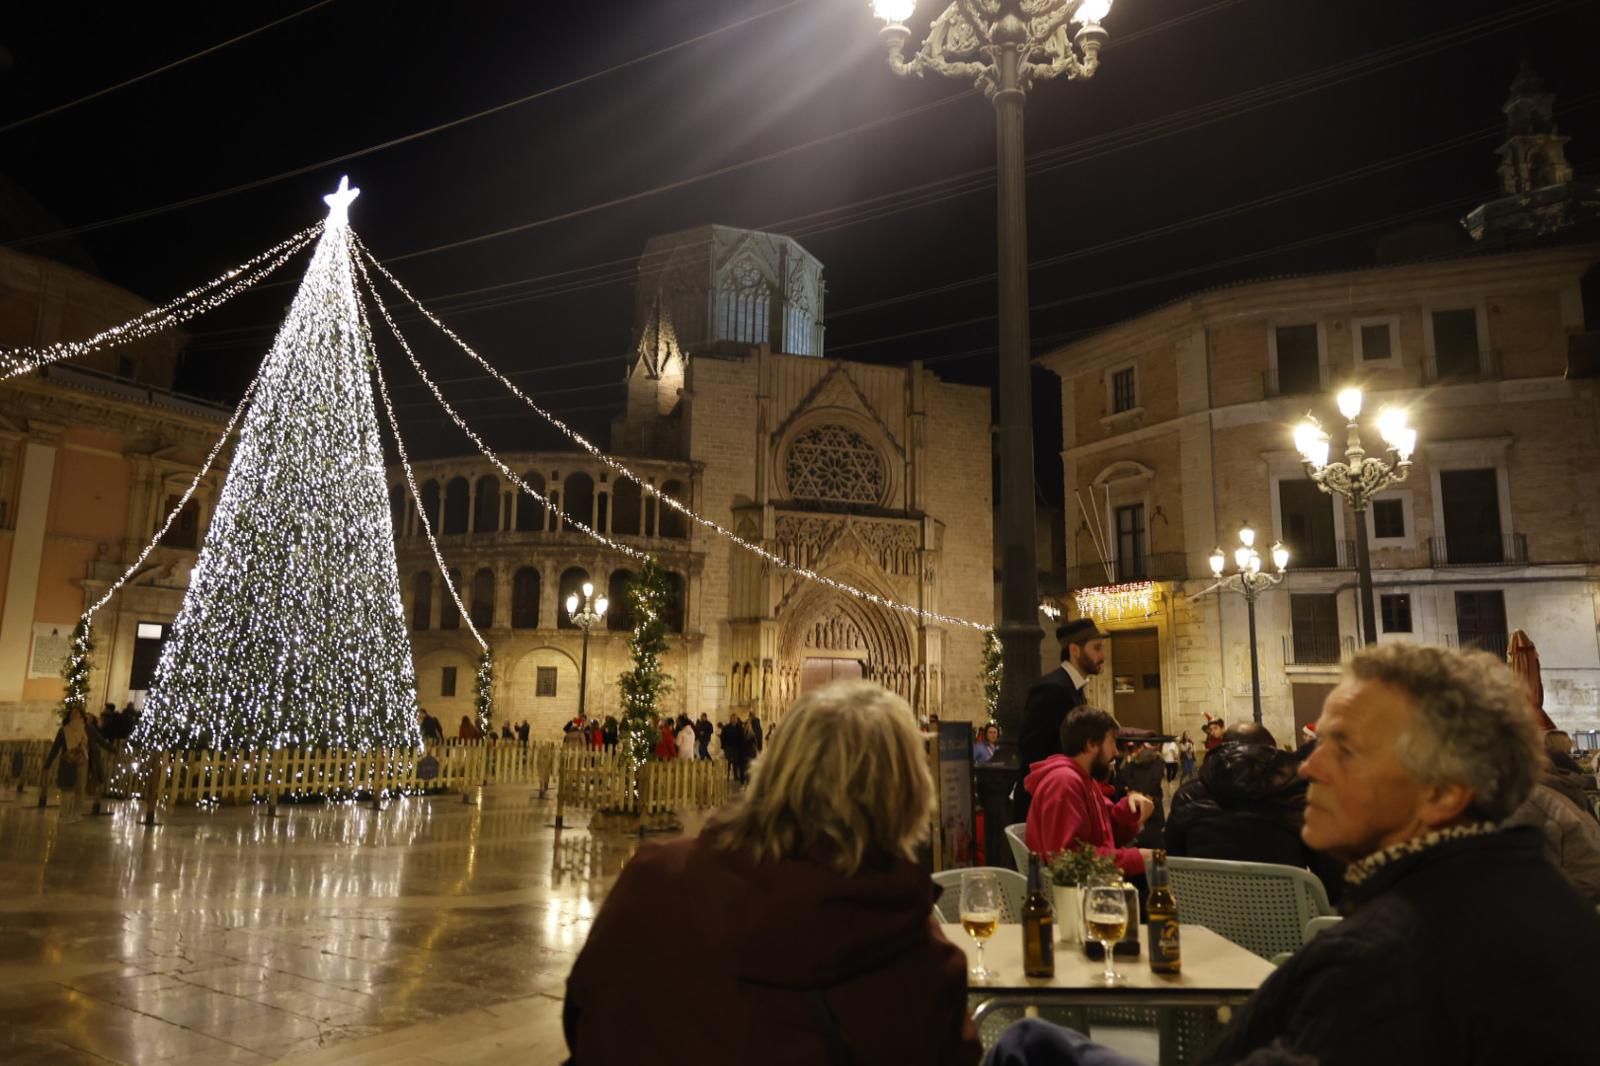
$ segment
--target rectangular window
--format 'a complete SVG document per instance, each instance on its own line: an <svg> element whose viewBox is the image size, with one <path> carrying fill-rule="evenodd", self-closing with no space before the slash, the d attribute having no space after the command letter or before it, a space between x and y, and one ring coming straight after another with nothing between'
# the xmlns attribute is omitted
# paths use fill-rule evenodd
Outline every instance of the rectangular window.
<svg viewBox="0 0 1600 1066"><path fill-rule="evenodd" d="M1278 326L1275 331L1277 360L1277 395L1290 395L1321 392L1321 378L1318 345L1318 333L1316 324Z"/></svg>
<svg viewBox="0 0 1600 1066"><path fill-rule="evenodd" d="M443 699L456 696L457 667L442 667L440 694Z"/></svg>
<svg viewBox="0 0 1600 1066"><path fill-rule="evenodd" d="M1440 378L1478 375L1480 368L1480 345L1476 310L1470 309L1436 311L1432 313L1434 356L1436 376Z"/></svg>
<svg viewBox="0 0 1600 1066"><path fill-rule="evenodd" d="M1498 474L1495 468L1440 470L1441 509L1444 521L1444 549L1442 561L1451 565L1496 564L1506 561L1500 525Z"/></svg>
<svg viewBox="0 0 1600 1066"><path fill-rule="evenodd" d="M1400 499L1383 499L1373 501L1371 505L1375 538L1402 538L1406 536L1404 505Z"/></svg>
<svg viewBox="0 0 1600 1066"><path fill-rule="evenodd" d="M1332 569L1339 565L1332 497L1325 493L1309 478L1283 479L1279 483L1280 526L1284 545L1290 550L1291 567Z"/></svg>
<svg viewBox="0 0 1600 1066"><path fill-rule="evenodd" d="M1294 664L1330 664L1340 662L1341 642L1338 623L1336 594L1332 593L1291 594L1292 651Z"/></svg>
<svg viewBox="0 0 1600 1066"><path fill-rule="evenodd" d="M1408 594L1391 594L1379 596L1383 631L1393 633L1408 633L1413 632L1410 599Z"/></svg>
<svg viewBox="0 0 1600 1066"><path fill-rule="evenodd" d="M1135 369L1130 367L1115 372L1112 376L1113 413L1122 413L1134 409L1137 405Z"/></svg>
<svg viewBox="0 0 1600 1066"><path fill-rule="evenodd" d="M1391 332L1389 323L1367 323L1360 327L1361 356L1363 361L1380 361L1392 358Z"/></svg>
<svg viewBox="0 0 1600 1066"><path fill-rule="evenodd" d="M1117 532L1117 573L1119 582L1145 580L1146 562L1144 508L1142 503L1115 508L1115 517Z"/></svg>
<svg viewBox="0 0 1600 1066"><path fill-rule="evenodd" d="M1504 596L1501 590L1455 592L1458 644L1463 649L1481 649L1503 659L1507 651L1508 633Z"/></svg>
<svg viewBox="0 0 1600 1066"><path fill-rule="evenodd" d="M547 697L552 698L557 695L557 668L541 666L536 668L536 697Z"/></svg>

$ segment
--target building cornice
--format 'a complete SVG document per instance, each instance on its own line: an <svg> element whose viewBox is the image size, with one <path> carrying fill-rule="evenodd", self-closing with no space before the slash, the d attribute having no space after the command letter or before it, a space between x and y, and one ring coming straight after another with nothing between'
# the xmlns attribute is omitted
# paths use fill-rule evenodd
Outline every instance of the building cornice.
<svg viewBox="0 0 1600 1066"><path fill-rule="evenodd" d="M1036 357L1037 363L1063 377L1100 369L1102 365L1165 341L1185 336L1194 330L1235 321L1286 314L1352 313L1410 303L1425 304L1432 299L1475 289L1501 294L1575 283L1588 268L1600 260L1600 244L1581 244L1537 251L1482 255L1394 266L1248 282L1196 294L1110 326L1089 337Z"/></svg>

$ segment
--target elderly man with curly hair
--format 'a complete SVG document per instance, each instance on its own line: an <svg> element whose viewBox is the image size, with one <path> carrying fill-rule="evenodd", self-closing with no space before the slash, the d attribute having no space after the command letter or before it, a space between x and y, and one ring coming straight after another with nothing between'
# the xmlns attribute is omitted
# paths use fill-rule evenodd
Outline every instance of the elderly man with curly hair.
<svg viewBox="0 0 1600 1066"><path fill-rule="evenodd" d="M1508 1063L1572 1066L1595 1063L1594 1047L1581 1022L1592 1013L1592 972L1600 953L1600 917L1545 858L1538 829L1501 827L1535 787L1543 757L1523 690L1505 665L1488 655L1395 643L1357 654L1346 678L1328 697L1317 726L1318 746L1300 769L1309 782L1302 838L1308 846L1347 862L1344 922L1314 938L1263 984L1202 1061L1231 1066L1261 1054L1310 1057L1321 1066L1503 1066ZM1004 1037L989 1061L1010 1064L1116 1062L1075 1035L1024 1022Z"/></svg>

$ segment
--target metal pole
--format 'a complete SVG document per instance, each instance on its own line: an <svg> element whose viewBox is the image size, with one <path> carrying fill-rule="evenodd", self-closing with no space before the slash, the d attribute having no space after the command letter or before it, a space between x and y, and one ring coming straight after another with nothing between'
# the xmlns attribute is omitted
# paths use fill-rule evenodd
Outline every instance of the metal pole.
<svg viewBox="0 0 1600 1066"><path fill-rule="evenodd" d="M1377 645L1376 614L1369 545L1365 519L1365 499L1351 499L1352 508L1355 518L1359 593L1363 632L1363 643L1366 647Z"/></svg>
<svg viewBox="0 0 1600 1066"><path fill-rule="evenodd" d="M585 714L586 700L587 665L590 625L586 620L582 627L583 634L580 679L580 698L579 707L580 717ZM589 610L586 605L585 611Z"/></svg>
<svg viewBox="0 0 1600 1066"><path fill-rule="evenodd" d="M1242 587L1247 602L1248 628L1250 651L1253 711L1254 722L1259 725L1263 723L1259 669L1259 658L1257 644L1256 606L1256 588L1245 579Z"/></svg>
<svg viewBox="0 0 1600 1066"><path fill-rule="evenodd" d="M999 337L999 490L1002 573L1001 619L996 633L1003 647L1004 665L996 714L1003 743L1013 744L1020 735L1027 689L1039 678L1041 630L1038 621L1038 601L1028 288L1024 143L1024 94L1018 75L1021 47L1027 41L1028 27L1010 11L995 26L993 34L998 85L993 99L997 117Z"/></svg>

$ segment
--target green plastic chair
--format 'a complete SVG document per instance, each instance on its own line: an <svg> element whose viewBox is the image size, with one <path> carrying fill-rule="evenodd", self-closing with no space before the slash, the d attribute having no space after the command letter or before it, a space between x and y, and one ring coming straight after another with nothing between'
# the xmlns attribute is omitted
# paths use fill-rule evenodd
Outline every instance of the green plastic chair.
<svg viewBox="0 0 1600 1066"><path fill-rule="evenodd" d="M1016 870L1025 874L1028 868L1028 859L1030 853L1025 841L1025 834L1026 822L1012 824L1005 827L1005 834L1013 855Z"/></svg>
<svg viewBox="0 0 1600 1066"><path fill-rule="evenodd" d="M1181 923L1201 925L1269 961L1298 949L1304 944L1308 921L1333 914L1324 888L1314 875L1301 868L1274 864L1178 857L1169 857L1168 865Z"/></svg>
<svg viewBox="0 0 1600 1066"><path fill-rule="evenodd" d="M944 889L934 909L942 922L955 923L960 921L960 902L961 880L964 873L979 870L995 873L1001 882L1002 894L1001 923L1020 923L1023 906L1026 898L1027 879L1025 875L998 867L974 867L976 868L946 870L932 874L933 881Z"/></svg>

